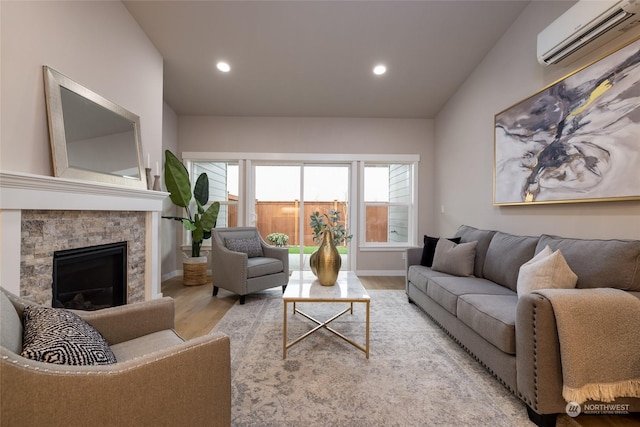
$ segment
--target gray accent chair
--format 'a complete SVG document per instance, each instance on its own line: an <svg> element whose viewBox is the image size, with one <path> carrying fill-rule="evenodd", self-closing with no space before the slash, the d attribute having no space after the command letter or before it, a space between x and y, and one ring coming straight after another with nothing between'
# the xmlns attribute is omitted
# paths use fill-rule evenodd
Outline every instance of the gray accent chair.
<svg viewBox="0 0 640 427"><path fill-rule="evenodd" d="M271 246L264 241L256 227L231 227L229 228L212 228L211 246L211 261L213 281L213 296L217 295L219 288L231 291L240 295L240 304L245 304L245 295L282 285L283 293L289 281L289 258L288 249ZM262 250L263 256L251 256L247 253L235 251L228 249L228 241L234 239L257 239Z"/></svg>

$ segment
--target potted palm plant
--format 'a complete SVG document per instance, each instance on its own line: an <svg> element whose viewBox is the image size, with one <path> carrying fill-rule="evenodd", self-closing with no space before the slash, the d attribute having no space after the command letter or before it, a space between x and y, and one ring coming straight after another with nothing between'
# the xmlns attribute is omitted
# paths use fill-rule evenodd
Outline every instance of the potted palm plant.
<svg viewBox="0 0 640 427"><path fill-rule="evenodd" d="M167 190L170 194L170 198L173 204L185 210L186 216L162 216L166 218L181 222L185 229L191 232L192 243L191 257L186 257L183 263L183 279L185 285L197 285L206 284L207 280L206 274L207 256L201 256L202 241L211 237L211 229L215 227L220 207L220 203L216 201L205 210L209 197L209 181L206 173L199 174L192 193L188 171L183 164L170 150L165 150L164 180Z"/></svg>

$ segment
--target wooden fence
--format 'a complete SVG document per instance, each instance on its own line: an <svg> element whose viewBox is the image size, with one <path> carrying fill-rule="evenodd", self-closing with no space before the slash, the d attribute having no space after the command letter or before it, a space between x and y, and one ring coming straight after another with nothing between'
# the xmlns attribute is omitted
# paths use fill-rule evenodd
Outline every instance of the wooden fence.
<svg viewBox="0 0 640 427"><path fill-rule="evenodd" d="M300 205L298 201L258 201L256 207L257 221L256 225L265 241L267 235L276 232L283 233L289 236L289 245L297 245L301 231L299 225ZM309 226L310 218L313 212L327 213L331 208L340 211L341 222L349 229L349 220L347 216L347 203L338 201L324 201L320 202L306 202L304 206L304 219L303 224L304 246L315 246L311 227ZM387 242L388 220L388 208L384 206L367 207L366 238L368 242ZM229 209L228 227L237 226L237 207L232 205Z"/></svg>

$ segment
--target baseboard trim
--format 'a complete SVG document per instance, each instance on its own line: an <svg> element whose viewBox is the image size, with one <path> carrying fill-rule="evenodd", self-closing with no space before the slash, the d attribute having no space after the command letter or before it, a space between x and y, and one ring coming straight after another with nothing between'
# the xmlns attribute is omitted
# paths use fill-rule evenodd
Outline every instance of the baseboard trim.
<svg viewBox="0 0 640 427"><path fill-rule="evenodd" d="M161 277L161 281L165 281L173 278L177 276L182 275L182 270L176 270L169 273L163 274Z"/></svg>
<svg viewBox="0 0 640 427"><path fill-rule="evenodd" d="M182 276L183 274L183 270L174 270L173 272L167 273L161 276L161 281L165 281L173 278L177 276ZM212 274L210 269L207 270L207 275L211 275Z"/></svg>
<svg viewBox="0 0 640 427"><path fill-rule="evenodd" d="M404 277L406 274L404 270L356 270L356 275L363 276L400 276Z"/></svg>

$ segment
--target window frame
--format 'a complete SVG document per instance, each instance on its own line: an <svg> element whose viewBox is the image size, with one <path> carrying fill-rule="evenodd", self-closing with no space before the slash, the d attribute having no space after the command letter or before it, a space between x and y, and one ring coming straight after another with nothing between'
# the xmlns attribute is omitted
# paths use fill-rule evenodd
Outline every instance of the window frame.
<svg viewBox="0 0 640 427"><path fill-rule="evenodd" d="M185 158L183 153L183 160L185 167L189 172L190 185L193 192L195 184L199 174L196 175L195 170L196 163L230 163L238 165L238 202L226 200L218 200L221 206L226 206L237 205L237 222L239 227L243 223L244 217L244 202L241 196L243 185L243 173L245 165L243 161L239 159L227 159L215 157L200 158L196 159L190 158ZM182 227L182 250L190 250L192 243L191 233ZM211 250L211 240L207 239L203 241L201 249L207 251ZM204 207L206 210L215 200L210 199ZM181 215L186 217L186 211L182 207Z"/></svg>
<svg viewBox="0 0 640 427"><path fill-rule="evenodd" d="M418 167L419 159L411 158L400 159L398 158L390 160L387 158L384 160L365 160L359 162L359 173L360 179L358 195L360 216L358 224L359 226L359 248L363 251L376 251L403 250L417 245L417 229L418 183ZM398 165L400 164L409 166L409 201L405 203L395 202L368 202L364 200L365 196L365 168L368 166L385 166ZM368 206L407 207L408 212L407 217L407 242L366 242L366 212Z"/></svg>
<svg viewBox="0 0 640 427"><path fill-rule="evenodd" d="M350 244L350 251L402 251L409 247L417 247L418 189L419 178L418 174L420 158L420 154L347 154L325 153L254 153L232 152L182 152L182 158L187 170L192 171L192 162L237 162L239 166L238 203L238 226L244 226L251 223L250 212L246 205L254 196L254 191L252 183L252 162L262 163L272 161L279 162L283 161L290 162L300 161L306 163L344 163L351 162L352 177L351 188L349 217L357 224L352 224L350 230L354 236ZM365 243L366 222L364 196L364 165L373 163L378 164L410 164L411 196L408 218L408 242L390 243ZM191 244L190 234L183 227L182 232L183 249L189 249ZM357 269L356 263L357 257L355 253L351 258L353 271ZM203 242L203 250L210 250L210 241ZM190 176L193 185L197 177Z"/></svg>

